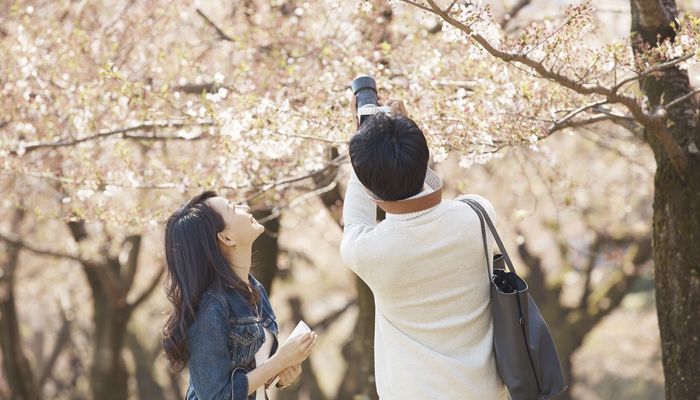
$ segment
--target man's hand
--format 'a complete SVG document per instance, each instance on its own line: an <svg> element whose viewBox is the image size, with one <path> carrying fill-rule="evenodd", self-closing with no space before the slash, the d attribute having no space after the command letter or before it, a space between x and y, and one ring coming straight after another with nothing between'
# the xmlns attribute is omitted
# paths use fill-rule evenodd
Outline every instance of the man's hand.
<svg viewBox="0 0 700 400"><path fill-rule="evenodd" d="M391 109L391 113L394 115L402 115L408 117L408 114L405 107L403 101L399 100L390 99L386 103ZM350 101L351 115L352 115L356 125L356 128L359 129L360 123L357 117L357 110L356 97L351 94L350 97L351 97ZM380 105L382 105L380 101Z"/></svg>
<svg viewBox="0 0 700 400"><path fill-rule="evenodd" d="M351 114L356 125L356 129L359 129L360 125L359 119L357 117L357 104L355 95L351 94L350 97L350 102Z"/></svg>
<svg viewBox="0 0 700 400"><path fill-rule="evenodd" d="M389 105L391 109L391 113L395 115L399 115L408 116L404 103L400 100L396 100L390 99L387 103L387 105Z"/></svg>
<svg viewBox="0 0 700 400"><path fill-rule="evenodd" d="M278 383L278 387L285 387L290 385L298 378L302 371L301 365L297 365L288 368L282 371L279 375L280 379Z"/></svg>

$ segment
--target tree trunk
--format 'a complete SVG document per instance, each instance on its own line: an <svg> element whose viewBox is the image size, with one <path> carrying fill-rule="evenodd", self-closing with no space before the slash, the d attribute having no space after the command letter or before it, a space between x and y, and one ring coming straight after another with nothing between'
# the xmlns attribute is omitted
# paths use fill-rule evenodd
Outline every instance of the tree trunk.
<svg viewBox="0 0 700 400"><path fill-rule="evenodd" d="M657 164L655 180L653 231L656 294L665 381L666 398L670 400L697 398L700 388L700 323L698 315L700 308L700 158L697 151L690 151L700 146L700 121L697 104L690 99L668 110L668 128L673 138L680 146L688 158L688 167L680 176L653 135L647 134L647 139L654 152ZM672 39L674 35L672 27L677 16L675 0L632 0L632 41L635 52L640 53L646 45L654 47L658 40ZM652 107L659 107L691 91L687 72L674 67L666 70L660 78L652 77L641 81L641 89L648 97Z"/></svg>
<svg viewBox="0 0 700 400"><path fill-rule="evenodd" d="M375 381L374 354L375 305L373 294L368 286L358 277L356 277L356 284L358 295L359 313L356 328L356 332L360 339L358 343L359 356L363 361L359 363L360 391L361 399L378 399Z"/></svg>
<svg viewBox="0 0 700 400"><path fill-rule="evenodd" d="M10 399L36 400L41 398L41 392L28 359L23 350L14 294L14 278L19 259L20 247L6 242L3 250L0 246L0 256L2 256L2 269L0 269L0 348L2 352L2 363L5 376L10 389Z"/></svg>
<svg viewBox="0 0 700 400"><path fill-rule="evenodd" d="M327 398L320 388L317 376L314 372L311 362L308 360L302 364L302 370L301 374L297 380L293 385L293 387L279 393L278 400L293 400L303 398L318 400L326 400ZM301 299L298 297L292 297L288 300L291 311L291 316L293 321L308 320L303 313ZM314 326L314 330L319 331Z"/></svg>
<svg viewBox="0 0 700 400"><path fill-rule="evenodd" d="M655 180L654 212L655 274L656 298L662 349L666 398L670 400L696 398L700 390L700 323L699 315L700 305L700 161L694 156L691 161L685 184L680 182L677 175L667 160L658 164Z"/></svg>
<svg viewBox="0 0 700 400"><path fill-rule="evenodd" d="M90 376L93 398L108 400L126 400L128 396L128 373L122 353L128 324L130 316L130 310L127 305L121 306L110 304L95 277L95 271L85 270L92 289L94 310L93 320L95 328L94 337L94 350Z"/></svg>
<svg viewBox="0 0 700 400"><path fill-rule="evenodd" d="M154 374L154 363L157 358L157 353L145 346L134 332L128 332L126 340L133 357L135 365L135 374L138 397L139 399L160 400L165 400L164 390L156 380ZM160 347L160 341L156 345Z"/></svg>
<svg viewBox="0 0 700 400"><path fill-rule="evenodd" d="M374 325L375 311L373 294L369 288L359 277L354 277L357 290L358 308L358 315L353 335L343 348L343 355L346 361L347 369L336 396L337 400L371 400L379 399L376 390L374 364Z"/></svg>

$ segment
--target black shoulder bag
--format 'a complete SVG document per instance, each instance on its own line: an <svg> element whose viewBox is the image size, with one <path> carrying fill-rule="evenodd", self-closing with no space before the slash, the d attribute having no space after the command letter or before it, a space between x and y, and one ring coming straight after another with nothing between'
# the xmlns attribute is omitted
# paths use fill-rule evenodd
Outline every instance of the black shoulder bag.
<svg viewBox="0 0 700 400"><path fill-rule="evenodd" d="M486 259L489 260L485 222L488 226L502 254L493 257L493 274L489 273L490 283L490 298L493 321L494 351L497 369L513 400L539 400L549 399L567 388L556 348L547 326L538 308L528 292L528 286L517 274L493 223L482 206L474 200L467 199L463 201L472 207L480 219ZM504 260L508 270L504 267Z"/></svg>

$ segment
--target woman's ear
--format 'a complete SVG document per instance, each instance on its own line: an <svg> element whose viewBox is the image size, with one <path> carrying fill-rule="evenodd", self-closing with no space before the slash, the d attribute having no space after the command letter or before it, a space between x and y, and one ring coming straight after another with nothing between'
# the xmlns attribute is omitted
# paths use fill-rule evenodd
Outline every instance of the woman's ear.
<svg viewBox="0 0 700 400"><path fill-rule="evenodd" d="M230 247L235 247L236 245L234 241L230 237L230 236L223 232L220 232L216 234L218 239L223 245Z"/></svg>

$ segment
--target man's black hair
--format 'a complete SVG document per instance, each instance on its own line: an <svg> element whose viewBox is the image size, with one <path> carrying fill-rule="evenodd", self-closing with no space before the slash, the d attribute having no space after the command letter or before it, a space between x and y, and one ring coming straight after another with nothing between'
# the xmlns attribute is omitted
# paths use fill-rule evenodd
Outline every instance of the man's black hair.
<svg viewBox="0 0 700 400"><path fill-rule="evenodd" d="M349 152L352 165L357 176L361 183L381 199L387 201L402 200L418 194L422 189L427 169L429 158L429 152L426 140L422 131L410 118L402 115L393 115L381 112L373 115L364 121L349 143Z"/></svg>

